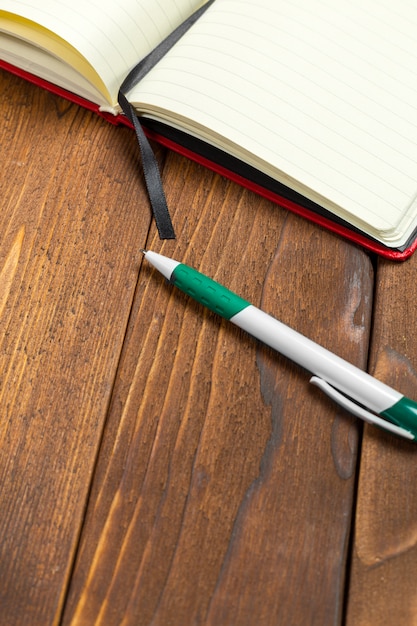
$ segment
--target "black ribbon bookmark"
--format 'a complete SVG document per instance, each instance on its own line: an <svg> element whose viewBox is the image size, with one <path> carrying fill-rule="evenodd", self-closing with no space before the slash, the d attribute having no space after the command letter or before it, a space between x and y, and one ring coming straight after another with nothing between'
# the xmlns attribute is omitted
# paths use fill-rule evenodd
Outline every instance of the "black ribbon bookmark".
<svg viewBox="0 0 417 626"><path fill-rule="evenodd" d="M180 25L150 53L133 68L121 85L118 96L118 102L124 113L134 127L139 146L146 185L152 209L160 239L175 239L175 234L168 208L157 161L151 146L139 120L135 109L129 102L125 94L131 90L163 57L169 50L198 19L215 0L210 0L195 12Z"/></svg>

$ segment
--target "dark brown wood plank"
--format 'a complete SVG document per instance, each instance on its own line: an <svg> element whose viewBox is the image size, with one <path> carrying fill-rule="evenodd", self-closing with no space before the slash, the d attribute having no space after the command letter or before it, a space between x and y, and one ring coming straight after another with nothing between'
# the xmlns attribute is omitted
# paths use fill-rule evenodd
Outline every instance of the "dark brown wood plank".
<svg viewBox="0 0 417 626"><path fill-rule="evenodd" d="M0 394L0 623L10 625L57 624L84 514L91 479L136 284L140 254L137 249L144 244L150 221L146 198L136 174L134 139L128 130L114 128L101 119L1 71L0 134L2 165L0 172L0 313L1 317Z"/></svg>
<svg viewBox="0 0 417 626"><path fill-rule="evenodd" d="M340 412L309 383L307 374L179 293L147 266L142 267L136 298L113 395L63 624L155 625L340 624L343 600L347 549L354 489L358 430L356 420ZM153 235L148 246L193 265L358 365L366 366L372 301L373 276L370 261L361 251L181 158L170 154L164 171L165 188L175 215L178 241L161 244Z"/></svg>
<svg viewBox="0 0 417 626"><path fill-rule="evenodd" d="M394 624L409 626L417 622L417 594L415 582L417 574L417 499L415 486L417 479L417 448L415 444L396 438L381 431L368 428L364 439L361 463L351 581L349 593L348 616L347 625L352 626L390 626ZM378 378L391 385L409 397L417 399L417 313L415 302L417 267L417 257L413 256L408 262L399 265L383 261L379 262L372 349L371 370Z"/></svg>

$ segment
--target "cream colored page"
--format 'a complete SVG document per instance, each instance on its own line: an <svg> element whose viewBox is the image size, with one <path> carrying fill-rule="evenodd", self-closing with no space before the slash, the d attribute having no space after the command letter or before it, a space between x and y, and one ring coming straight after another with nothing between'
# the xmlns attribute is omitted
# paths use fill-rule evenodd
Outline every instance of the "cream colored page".
<svg viewBox="0 0 417 626"><path fill-rule="evenodd" d="M90 63L96 70L115 99L121 83L128 71L201 4L201 0L113 0L109 2L101 0L0 0L0 10L9 11L36 22L55 33L75 47Z"/></svg>
<svg viewBox="0 0 417 626"><path fill-rule="evenodd" d="M185 118L190 117L199 127L207 127L233 144L242 146L244 153L261 161L266 172L283 172L282 182L300 181L298 188L313 199L347 208L340 214L361 226L372 225L376 234L383 230L394 240L398 237L397 226L408 227L415 212L413 204L417 188L417 83L416 79L417 37L417 5L405 0L277 0L218 0L177 46L142 83L132 99L157 105Z"/></svg>

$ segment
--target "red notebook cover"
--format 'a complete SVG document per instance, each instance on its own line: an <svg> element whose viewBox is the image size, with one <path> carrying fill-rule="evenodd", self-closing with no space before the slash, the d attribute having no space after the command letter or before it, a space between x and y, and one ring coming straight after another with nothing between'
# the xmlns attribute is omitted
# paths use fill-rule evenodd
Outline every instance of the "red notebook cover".
<svg viewBox="0 0 417 626"><path fill-rule="evenodd" d="M149 138L155 140L166 147L218 173L285 208L361 246L368 250L391 260L405 260L413 254L417 247L417 236L403 249L392 249L342 224L316 212L264 187L220 164L190 149L178 142L169 138L158 132L145 128ZM124 115L115 116L110 113L101 111L97 105L79 96L0 59L0 68L16 75L32 83L98 114L114 125L123 124L130 127L131 125Z"/></svg>

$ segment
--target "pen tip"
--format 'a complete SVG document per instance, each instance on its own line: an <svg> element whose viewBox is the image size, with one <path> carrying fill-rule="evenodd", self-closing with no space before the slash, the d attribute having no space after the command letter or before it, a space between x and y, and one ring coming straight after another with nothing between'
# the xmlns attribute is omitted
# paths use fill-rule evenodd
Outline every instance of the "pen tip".
<svg viewBox="0 0 417 626"><path fill-rule="evenodd" d="M146 254L146 250L144 249L139 249L139 250L144 256Z"/></svg>

